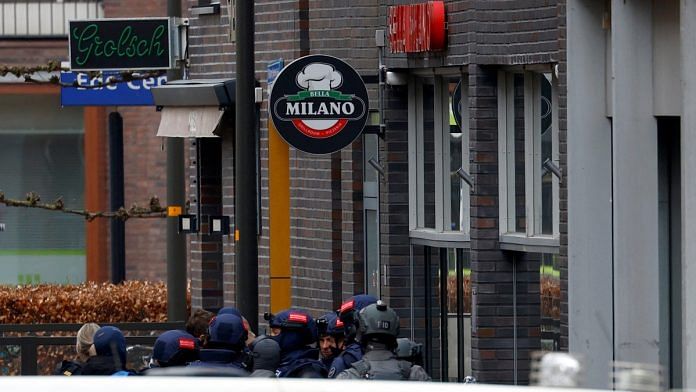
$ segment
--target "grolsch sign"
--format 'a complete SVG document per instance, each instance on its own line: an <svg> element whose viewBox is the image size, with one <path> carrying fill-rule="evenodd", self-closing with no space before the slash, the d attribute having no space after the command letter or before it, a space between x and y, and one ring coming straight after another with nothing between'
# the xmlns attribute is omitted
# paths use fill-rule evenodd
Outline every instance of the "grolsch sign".
<svg viewBox="0 0 696 392"><path fill-rule="evenodd" d="M348 64L337 58L324 55L311 55L296 60L283 69L274 82L270 97L269 108L270 116L276 128L285 141L299 150L314 154L327 154L338 151L349 145L361 134L368 117L369 103L366 87L360 75Z"/></svg>
<svg viewBox="0 0 696 392"><path fill-rule="evenodd" d="M168 18L151 18L147 19L111 19L77 20L69 21L69 38L70 66L73 71L117 70L149 70L168 69L173 67L172 34L172 20Z"/></svg>

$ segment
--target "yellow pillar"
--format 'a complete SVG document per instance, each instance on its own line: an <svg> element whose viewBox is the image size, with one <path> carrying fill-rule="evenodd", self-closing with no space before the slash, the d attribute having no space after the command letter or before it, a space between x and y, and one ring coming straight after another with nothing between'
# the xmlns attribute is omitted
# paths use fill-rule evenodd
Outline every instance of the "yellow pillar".
<svg viewBox="0 0 696 392"><path fill-rule="evenodd" d="M269 214L270 278L270 304L271 312L277 312L284 309L290 308L292 303L290 249L290 181L289 158L289 148L287 144L278 133L272 121L269 120Z"/></svg>

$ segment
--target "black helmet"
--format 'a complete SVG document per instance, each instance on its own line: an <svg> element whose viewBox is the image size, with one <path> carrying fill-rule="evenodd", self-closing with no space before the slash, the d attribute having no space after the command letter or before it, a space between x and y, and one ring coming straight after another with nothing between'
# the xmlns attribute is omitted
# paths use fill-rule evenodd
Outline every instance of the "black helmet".
<svg viewBox="0 0 696 392"><path fill-rule="evenodd" d="M400 329L398 316L394 310L388 307L385 303L380 300L376 304L372 304L362 309L358 314L358 328L356 337L360 343L364 345L372 341L382 343L392 348L396 348L397 342L396 340L399 334Z"/></svg>
<svg viewBox="0 0 696 392"><path fill-rule="evenodd" d="M338 318L344 325L344 331L347 341L350 343L356 336L358 325L358 320L357 313L368 305L375 304L378 299L371 295L361 294L360 295L356 295L350 298L343 303L338 311Z"/></svg>

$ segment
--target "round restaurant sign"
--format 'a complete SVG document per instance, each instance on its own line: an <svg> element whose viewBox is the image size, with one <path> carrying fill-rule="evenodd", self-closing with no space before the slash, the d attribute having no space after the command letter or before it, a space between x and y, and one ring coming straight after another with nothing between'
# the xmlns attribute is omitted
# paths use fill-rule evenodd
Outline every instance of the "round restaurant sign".
<svg viewBox="0 0 696 392"><path fill-rule="evenodd" d="M352 143L361 133L367 120L369 103L366 87L360 75L348 64L337 58L324 55L309 55L296 60L283 69L274 82L270 96L269 107L270 116L276 128L285 141L299 150L314 154L326 154L338 151Z"/></svg>

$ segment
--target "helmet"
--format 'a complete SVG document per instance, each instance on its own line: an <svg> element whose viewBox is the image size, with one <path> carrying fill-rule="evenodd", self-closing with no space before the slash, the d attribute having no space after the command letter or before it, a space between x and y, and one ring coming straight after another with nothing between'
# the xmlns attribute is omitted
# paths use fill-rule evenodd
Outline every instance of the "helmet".
<svg viewBox="0 0 696 392"><path fill-rule="evenodd" d="M318 333L315 321L306 311L290 309L281 312L275 315L267 314L265 316L268 321L271 328L279 328L282 332L278 335L272 337L279 345L283 353L285 353L303 348L308 345L315 343L318 338Z"/></svg>
<svg viewBox="0 0 696 392"><path fill-rule="evenodd" d="M161 367L178 366L182 366L197 359L199 347L198 340L188 333L180 330L172 330L163 333L156 340L153 348L152 359L157 360Z"/></svg>
<svg viewBox="0 0 696 392"><path fill-rule="evenodd" d="M377 301L377 303L368 306L362 309L358 314L358 328L356 337L361 344L365 344L370 341L375 341L383 343L395 349L397 345L396 340L399 334L400 329L398 316L394 310L390 308L382 301Z"/></svg>
<svg viewBox="0 0 696 392"><path fill-rule="evenodd" d="M217 315L230 314L234 315L238 317L242 318L242 316L240 312L237 308L231 307L222 307L217 313Z"/></svg>
<svg viewBox="0 0 696 392"><path fill-rule="evenodd" d="M237 350L242 349L248 336L248 332L241 318L231 314L223 314L212 318L209 325L208 334L209 332L208 348L223 348Z"/></svg>
<svg viewBox="0 0 696 392"><path fill-rule="evenodd" d="M408 361L415 365L423 366L423 361L422 344L413 341L407 338L397 338L397 348L395 352L397 359L404 360Z"/></svg>
<svg viewBox="0 0 696 392"><path fill-rule="evenodd" d="M344 324L333 311L320 317L317 321L317 326L319 335L327 335L343 337L345 332Z"/></svg>
<svg viewBox="0 0 696 392"><path fill-rule="evenodd" d="M124 336L120 329L112 326L106 326L98 329L93 338L94 345L97 355L104 356L118 356L122 365L125 366L126 362L126 344Z"/></svg>
<svg viewBox="0 0 696 392"><path fill-rule="evenodd" d="M377 298L370 295L360 294L362 295L355 295L344 302L339 309L338 314L339 319L344 323L345 335L348 339L350 341L355 338L356 333L358 326L357 313L362 309L369 305L377 302Z"/></svg>
<svg viewBox="0 0 696 392"><path fill-rule="evenodd" d="M251 351L251 355L253 359L253 370L269 370L275 372L275 371L280 363L281 356L280 355L281 350L277 342L273 339L264 335L256 337L249 347Z"/></svg>

